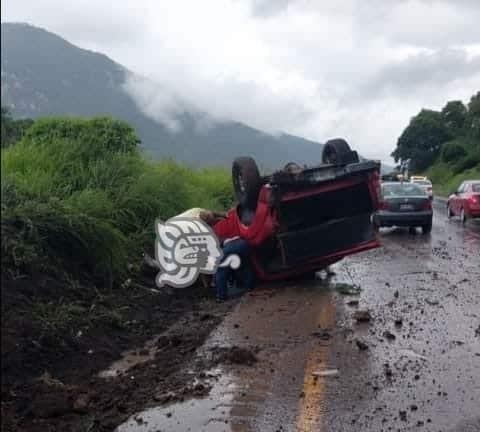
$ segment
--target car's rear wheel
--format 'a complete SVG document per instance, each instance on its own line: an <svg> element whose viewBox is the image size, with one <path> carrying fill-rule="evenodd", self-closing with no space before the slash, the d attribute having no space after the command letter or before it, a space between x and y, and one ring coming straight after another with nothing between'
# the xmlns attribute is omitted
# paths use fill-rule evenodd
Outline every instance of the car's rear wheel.
<svg viewBox="0 0 480 432"><path fill-rule="evenodd" d="M340 138L336 138L328 141L325 143L322 156L322 162L325 164L341 165L345 165L351 163L359 163L359 158L357 152L353 151L345 140Z"/></svg>
<svg viewBox="0 0 480 432"><path fill-rule="evenodd" d="M249 209L254 209L256 208L258 196L262 183L261 177L256 163L252 157L240 157L235 159L232 166L232 179L236 198L240 205Z"/></svg>
<svg viewBox="0 0 480 432"><path fill-rule="evenodd" d="M450 204L447 204L447 218L450 219L453 217L453 213L450 207Z"/></svg>
<svg viewBox="0 0 480 432"><path fill-rule="evenodd" d="M432 222L431 220L428 224L422 225L422 233L425 234L429 234L431 232L432 228Z"/></svg>

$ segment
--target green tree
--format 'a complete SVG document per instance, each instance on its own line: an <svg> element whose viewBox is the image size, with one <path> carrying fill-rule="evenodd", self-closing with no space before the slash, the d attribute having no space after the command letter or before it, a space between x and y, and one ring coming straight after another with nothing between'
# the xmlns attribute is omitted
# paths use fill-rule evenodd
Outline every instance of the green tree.
<svg viewBox="0 0 480 432"><path fill-rule="evenodd" d="M442 115L440 112L422 109L416 116L412 118L409 124L398 139L396 149L391 153L396 162L411 159L410 169L416 171L421 171L430 166L438 155L442 144L452 138L444 123Z"/></svg>
<svg viewBox="0 0 480 432"><path fill-rule="evenodd" d="M467 116L467 108L462 101L449 101L441 111L443 122L448 131L452 136L456 136L462 133L466 122Z"/></svg>
<svg viewBox="0 0 480 432"><path fill-rule="evenodd" d="M459 160L459 159L464 158L467 154L467 152L463 146L453 140L452 142L445 143L442 147L441 155L443 161L447 163Z"/></svg>
<svg viewBox="0 0 480 432"><path fill-rule="evenodd" d="M466 122L466 128L469 135L478 140L477 142L480 147L480 91L472 96L468 105L468 112Z"/></svg>
<svg viewBox="0 0 480 432"><path fill-rule="evenodd" d="M8 109L2 106L1 109L1 147L6 147L8 144L11 127L13 120Z"/></svg>

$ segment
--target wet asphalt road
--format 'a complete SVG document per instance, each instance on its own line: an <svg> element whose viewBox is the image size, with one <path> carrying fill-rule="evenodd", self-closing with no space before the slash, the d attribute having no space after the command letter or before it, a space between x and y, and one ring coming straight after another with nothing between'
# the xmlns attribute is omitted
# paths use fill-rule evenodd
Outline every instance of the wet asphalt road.
<svg viewBox="0 0 480 432"><path fill-rule="evenodd" d="M147 411L119 427L117 431L335 431L418 431L467 432L480 431L480 221L469 221L464 228L457 220L447 221L443 203L436 203L432 235L412 234L403 229L385 229L380 232L382 248L348 258L334 266L337 274L333 279L298 282L260 288L245 296L199 351L198 356L208 355L210 347L237 345L257 352L258 362L253 366L222 366L212 372L213 389L208 397ZM346 295L335 288L337 281L361 286L359 295ZM355 312L370 311L371 321L362 323L355 321Z"/></svg>

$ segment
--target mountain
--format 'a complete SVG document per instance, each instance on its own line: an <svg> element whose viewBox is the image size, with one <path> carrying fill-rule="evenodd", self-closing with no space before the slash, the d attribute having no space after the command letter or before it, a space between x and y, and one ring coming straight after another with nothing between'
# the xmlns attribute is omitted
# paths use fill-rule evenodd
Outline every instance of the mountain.
<svg viewBox="0 0 480 432"><path fill-rule="evenodd" d="M277 168L290 161L313 164L321 160L322 144L287 134L274 136L237 122L216 123L204 130L198 129L196 119L203 113L185 112L177 117L181 127L179 131L173 132L143 113L132 98L124 89L125 80L133 73L102 54L79 48L53 33L25 24L1 23L1 90L2 104L9 106L14 116L35 118L41 116L62 115L83 116L108 115L125 120L135 128L141 139L144 150L155 158L168 157L196 166L217 165L229 166L234 157L241 155L252 155L262 167L268 169Z"/></svg>

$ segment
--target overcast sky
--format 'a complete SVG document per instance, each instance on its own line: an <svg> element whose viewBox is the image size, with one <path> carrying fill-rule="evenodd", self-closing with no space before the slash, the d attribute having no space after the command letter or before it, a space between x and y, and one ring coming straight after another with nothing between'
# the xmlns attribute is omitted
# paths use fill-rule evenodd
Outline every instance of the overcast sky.
<svg viewBox="0 0 480 432"><path fill-rule="evenodd" d="M365 156L391 162L390 155L398 137L413 115L423 107L440 109L447 100L461 99L467 102L472 94L480 89L480 0L337 0L333 1L271 0L79 0L8 0L1 3L2 21L28 22L59 34L78 46L105 53L118 62L150 79L150 83L131 81L126 86L151 115L170 126L179 101L208 113L219 120L234 119L270 132L284 131L322 142L336 136L344 137Z"/></svg>

